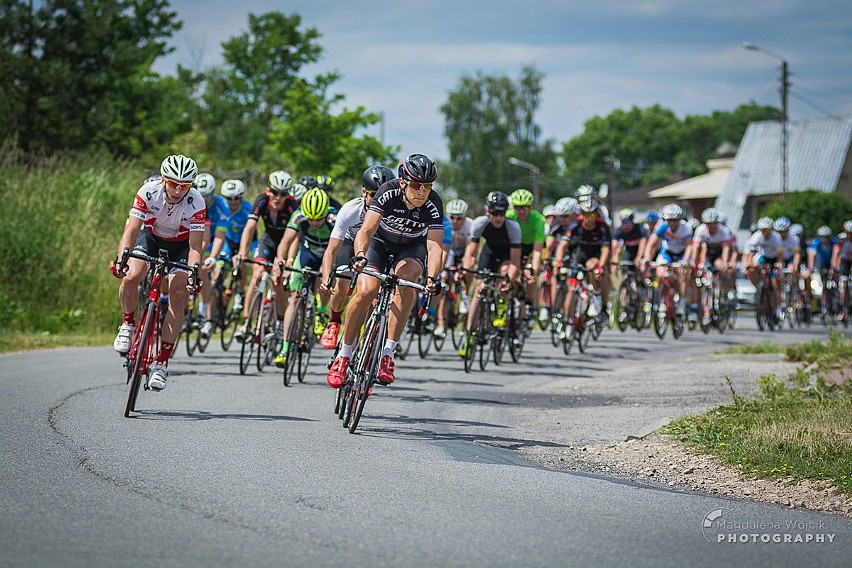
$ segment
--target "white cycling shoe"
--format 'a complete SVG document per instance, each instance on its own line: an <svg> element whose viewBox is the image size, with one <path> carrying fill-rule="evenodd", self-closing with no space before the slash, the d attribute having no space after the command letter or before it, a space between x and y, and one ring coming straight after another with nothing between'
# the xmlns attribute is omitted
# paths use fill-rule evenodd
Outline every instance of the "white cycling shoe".
<svg viewBox="0 0 852 568"><path fill-rule="evenodd" d="M114 348L118 353L125 354L129 351L135 330L135 325L126 323L122 323L118 330L118 333L114 341Z"/></svg>
<svg viewBox="0 0 852 568"><path fill-rule="evenodd" d="M166 385L169 373L166 364L158 361L149 372L148 383L148 388L153 391L159 392L166 388Z"/></svg>

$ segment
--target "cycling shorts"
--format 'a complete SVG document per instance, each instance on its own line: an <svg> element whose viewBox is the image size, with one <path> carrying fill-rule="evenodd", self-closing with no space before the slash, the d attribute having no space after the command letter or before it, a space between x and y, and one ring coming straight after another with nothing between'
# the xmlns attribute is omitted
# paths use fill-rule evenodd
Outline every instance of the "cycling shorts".
<svg viewBox="0 0 852 568"><path fill-rule="evenodd" d="M160 249L168 251L168 258L170 261L187 263L189 250L189 239L182 241L167 241L158 238L144 228L139 234L135 245L133 249L136 252L145 254L152 257L158 257ZM175 268L170 268L169 273L171 274L179 272L188 273L186 270Z"/></svg>
<svg viewBox="0 0 852 568"><path fill-rule="evenodd" d="M503 258L494 254L492 250L485 244L482 249L478 262L478 269L487 269L493 272L498 272L503 263L508 262L510 258Z"/></svg>
<svg viewBox="0 0 852 568"><path fill-rule="evenodd" d="M426 239L418 240L404 244L389 243L378 236L373 236L366 254L368 267L379 272L383 272L387 266L388 257L392 255L396 264L405 259L411 258L420 264L421 268L425 269L427 256Z"/></svg>
<svg viewBox="0 0 852 568"><path fill-rule="evenodd" d="M272 238L269 233L265 233L260 240L257 247L254 252L254 258L257 260L264 260L269 262L273 262L277 254L277 250L279 243Z"/></svg>
<svg viewBox="0 0 852 568"><path fill-rule="evenodd" d="M662 248L656 260L656 264L669 264L680 261L683 259L685 251L680 253L674 253Z"/></svg>
<svg viewBox="0 0 852 568"><path fill-rule="evenodd" d="M303 246L300 246L298 255L294 264L294 268L309 268L315 270L320 270L323 258L316 256ZM291 272L289 280L289 291L296 292L301 290L304 276L297 272Z"/></svg>

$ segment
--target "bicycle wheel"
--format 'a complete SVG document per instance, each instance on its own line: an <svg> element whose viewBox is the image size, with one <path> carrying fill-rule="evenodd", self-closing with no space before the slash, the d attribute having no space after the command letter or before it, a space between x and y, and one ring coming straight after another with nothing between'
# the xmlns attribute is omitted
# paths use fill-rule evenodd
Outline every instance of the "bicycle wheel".
<svg viewBox="0 0 852 568"><path fill-rule="evenodd" d="M302 332L299 341L299 345L298 354L299 358L298 365L298 382L302 383L305 379L312 349L317 339L312 326L316 312L316 307L313 299L309 304L302 327Z"/></svg>
<svg viewBox="0 0 852 568"><path fill-rule="evenodd" d="M293 314L286 336L289 343L289 350L287 358L283 368L283 385L288 387L294 374L298 374L298 353L303 331L304 305L304 300L301 296L297 298L294 308Z"/></svg>
<svg viewBox="0 0 852 568"><path fill-rule="evenodd" d="M581 296L576 303L574 312L575 316L575 323L573 333L574 339L578 346L580 353L585 353L592 337L594 333L594 329L597 324L596 320L587 316L586 312L588 308L588 300L584 301Z"/></svg>
<svg viewBox="0 0 852 568"><path fill-rule="evenodd" d="M768 309L768 294L765 293L765 287L763 283L759 283L755 297L757 298L757 303L755 309L755 314L756 322L760 331L764 331L767 326L767 322L766 313Z"/></svg>
<svg viewBox="0 0 852 568"><path fill-rule="evenodd" d="M365 353L360 362L359 366L356 370L356 377L353 387L353 392L350 396L354 405L352 415L348 425L349 433L354 434L362 416L366 401L370 393L371 388L378 374L381 359L382 347L379 343L383 343L382 338L386 335L381 328L383 322L378 318L374 318L369 324L362 338Z"/></svg>
<svg viewBox="0 0 852 568"><path fill-rule="evenodd" d="M631 319L627 307L630 303L630 283L628 278L624 278L619 286L614 304L613 315L618 329L622 332L626 331L628 323Z"/></svg>
<svg viewBox="0 0 852 568"><path fill-rule="evenodd" d="M492 311L493 299L489 298L482 300L479 307L479 326L478 331L480 332L477 337L480 348L479 353L479 364L480 370L485 370L491 357L491 353L493 345L492 340L493 340L494 330L492 323Z"/></svg>
<svg viewBox="0 0 852 568"><path fill-rule="evenodd" d="M543 320L539 318L539 314L535 314L535 318L541 331L547 331L550 318L551 311L550 300L550 284L546 285L542 285L539 289L539 296L537 303L540 311L543 307L546 310L548 317Z"/></svg>
<svg viewBox="0 0 852 568"><path fill-rule="evenodd" d="M699 299L699 323L701 331L705 334L708 334L713 324L713 315L714 311L713 307L714 303L713 288L705 285L701 287Z"/></svg>
<svg viewBox="0 0 852 568"><path fill-rule="evenodd" d="M255 350L259 348L258 341L259 337L256 337L257 327L257 323L260 313L262 302L262 298L259 294L255 294L250 305L248 316L245 320L245 324L246 332L241 347L241 351L239 365L240 374L246 374L252 360Z"/></svg>
<svg viewBox="0 0 852 568"><path fill-rule="evenodd" d="M655 333L661 340L665 337L668 325L667 310L667 305L669 302L669 292L667 288L660 291L656 307L653 313L653 320Z"/></svg>
<svg viewBox="0 0 852 568"><path fill-rule="evenodd" d="M566 356L571 355L575 341L575 332L577 324L577 319L579 315L579 290L575 290L572 296L566 312L562 326L562 332L561 341L563 352Z"/></svg>
<svg viewBox="0 0 852 568"><path fill-rule="evenodd" d="M567 288L563 285L558 285L555 302L551 310L551 342L554 347L558 347L562 339L564 328L564 322L562 310L567 292Z"/></svg>
<svg viewBox="0 0 852 568"><path fill-rule="evenodd" d="M242 320L240 311L236 311L229 305L224 305L221 316L223 324L220 329L220 343L224 351L228 351L233 342L235 334Z"/></svg>
<svg viewBox="0 0 852 568"><path fill-rule="evenodd" d="M679 339L683 335L685 326L684 323L684 317L680 312L675 312L674 316L671 320L672 332L674 339Z"/></svg>
<svg viewBox="0 0 852 568"><path fill-rule="evenodd" d="M138 394L142 380L142 374L146 372L154 349L153 343L157 332L154 328L156 320L156 310L153 302L149 302L145 309L144 327L142 333L134 338L134 344L130 352L134 354L131 365L131 379L124 416L129 417L131 412L135 411Z"/></svg>
<svg viewBox="0 0 852 568"><path fill-rule="evenodd" d="M428 354L433 338L433 333L429 332L428 328L423 320L421 318L419 325L420 329L417 337L418 349L418 353L421 359L425 358Z"/></svg>

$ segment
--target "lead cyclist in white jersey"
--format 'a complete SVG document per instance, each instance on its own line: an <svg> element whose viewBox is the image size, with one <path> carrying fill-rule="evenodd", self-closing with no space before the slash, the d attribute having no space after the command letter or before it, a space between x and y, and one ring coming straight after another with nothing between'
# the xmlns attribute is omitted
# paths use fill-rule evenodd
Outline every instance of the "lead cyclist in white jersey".
<svg viewBox="0 0 852 568"><path fill-rule="evenodd" d="M138 190L118 247L118 258L126 247L156 258L161 250L169 251L169 260L183 262L192 266L200 263L206 223L206 206L200 193L191 186L198 173L195 161L183 155L171 155L160 164L161 180L147 182ZM165 388L168 375L167 365L183 322L188 288L188 273L178 269L171 269L169 279L170 300L168 312L163 323L161 349L157 362L149 371L148 388L157 392ZM125 272L119 272L115 261L112 266L113 275L122 280L119 292L123 320L113 347L120 353L128 353L135 328L135 314L139 301L138 287L148 270L147 262L134 258L129 258Z"/></svg>

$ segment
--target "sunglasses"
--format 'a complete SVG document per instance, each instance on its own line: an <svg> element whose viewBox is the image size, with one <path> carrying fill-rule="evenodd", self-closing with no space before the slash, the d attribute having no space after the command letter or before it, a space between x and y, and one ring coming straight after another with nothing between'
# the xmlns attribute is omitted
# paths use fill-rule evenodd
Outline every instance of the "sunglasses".
<svg viewBox="0 0 852 568"><path fill-rule="evenodd" d="M165 185L171 189L182 190L186 190L190 188L192 184L192 182L183 183L179 183L174 181L170 179L164 178Z"/></svg>
<svg viewBox="0 0 852 568"><path fill-rule="evenodd" d="M280 191L269 189L268 188L268 192L274 197L282 197L288 194L286 191Z"/></svg>
<svg viewBox="0 0 852 568"><path fill-rule="evenodd" d="M451 221L463 221L467 218L464 216L452 216L450 217Z"/></svg>
<svg viewBox="0 0 852 568"><path fill-rule="evenodd" d="M489 213L491 216L500 217L505 217L506 213L505 211L489 211Z"/></svg>
<svg viewBox="0 0 852 568"><path fill-rule="evenodd" d="M238 197L226 197L226 200L231 201L239 201L243 198L240 196L236 196Z"/></svg>
<svg viewBox="0 0 852 568"><path fill-rule="evenodd" d="M411 188L412 190L417 191L421 190L432 191L433 183L422 183L406 181L406 186Z"/></svg>

